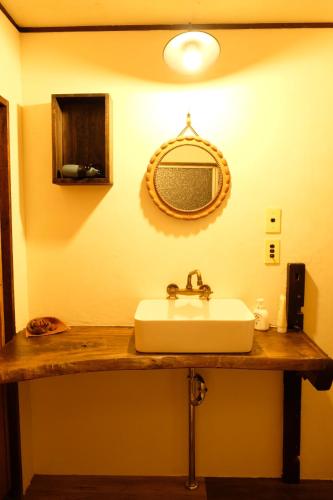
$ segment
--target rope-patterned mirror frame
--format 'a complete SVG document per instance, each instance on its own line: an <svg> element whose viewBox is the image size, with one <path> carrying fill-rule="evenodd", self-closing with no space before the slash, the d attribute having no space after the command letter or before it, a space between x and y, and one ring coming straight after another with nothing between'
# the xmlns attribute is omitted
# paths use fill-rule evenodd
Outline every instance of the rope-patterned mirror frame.
<svg viewBox="0 0 333 500"><path fill-rule="evenodd" d="M198 136L179 136L161 145L151 158L147 169L146 180L148 191L155 204L164 212L168 215L180 219L191 220L200 218L206 216L218 208L226 197L230 187L230 174L227 162L220 151L208 141ZM199 209L187 212L182 210L178 210L165 202L159 195L156 189L154 179L156 171L162 158L176 147L184 145L195 145L207 151L214 159L221 170L222 180L221 187L218 193L210 203Z"/></svg>

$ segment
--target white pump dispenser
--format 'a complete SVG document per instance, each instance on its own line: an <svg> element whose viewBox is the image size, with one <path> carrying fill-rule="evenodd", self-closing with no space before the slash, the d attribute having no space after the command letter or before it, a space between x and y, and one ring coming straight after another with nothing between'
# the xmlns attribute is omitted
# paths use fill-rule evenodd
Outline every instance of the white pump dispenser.
<svg viewBox="0 0 333 500"><path fill-rule="evenodd" d="M268 312L266 308L263 307L264 299L260 298L257 301L256 307L253 312L255 317L254 328L256 330L265 331L269 329L269 325Z"/></svg>
<svg viewBox="0 0 333 500"><path fill-rule="evenodd" d="M281 333L285 333L287 332L287 328L286 307L286 295L282 294L280 295L277 322L277 332Z"/></svg>

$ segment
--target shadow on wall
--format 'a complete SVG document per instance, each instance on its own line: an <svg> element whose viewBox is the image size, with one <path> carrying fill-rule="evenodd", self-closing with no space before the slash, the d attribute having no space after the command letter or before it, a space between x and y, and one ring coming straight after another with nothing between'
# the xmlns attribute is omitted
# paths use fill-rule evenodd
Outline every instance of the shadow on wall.
<svg viewBox="0 0 333 500"><path fill-rule="evenodd" d="M57 240L69 240L87 220L91 214L109 192L111 185L83 186L63 186L52 184L52 161L51 104L32 105L23 107L24 133L23 139L25 155L24 170L24 185L23 189L25 196L27 225L30 238L52 241Z"/></svg>
<svg viewBox="0 0 333 500"><path fill-rule="evenodd" d="M23 140L25 153L24 164L23 181L20 186L21 205L25 204L26 210L22 217L26 218L28 236L33 240L64 241L71 239L78 232L105 197L110 193L111 186L83 186L61 186L52 184L52 145L51 122L51 107L49 103L23 107L24 133ZM191 221L176 219L165 214L154 204L148 193L144 176L140 188L140 197L141 207L144 215L157 230L168 235L183 236L196 234L205 229L219 217L226 206L230 195L230 191L221 205L212 213L201 219Z"/></svg>
<svg viewBox="0 0 333 500"><path fill-rule="evenodd" d="M307 381L303 383L301 444L302 442L302 466L301 477L307 479L332 479L333 475L333 435L332 431L333 411L333 405L332 390L323 392L315 390Z"/></svg>
<svg viewBox="0 0 333 500"><path fill-rule="evenodd" d="M210 224L214 223L217 217L221 215L228 202L232 188L232 185L226 197L218 208L210 214L200 219L190 220L186 220L178 219L168 215L159 209L155 204L149 194L146 183L146 177L144 176L141 183L140 194L141 207L144 215L157 230L167 235L184 236L194 235L203 230L207 229Z"/></svg>
<svg viewBox="0 0 333 500"><path fill-rule="evenodd" d="M221 48L221 54L213 69L207 70L204 74L195 76L178 75L167 66L163 59L163 50L168 41L179 32L171 31L131 32L110 32L84 33L84 43L82 43L82 33L69 33L59 34L54 45L48 44L48 58L55 61L65 58L70 61L76 60L77 64L69 66L69 71L77 72L76 68L83 64L94 72L119 73L134 78L164 83L185 84L202 82L223 77L235 73L258 63L269 60L288 50L293 46L309 38L309 34L298 30L218 30L211 32L219 41ZM64 43L60 44L61 38Z"/></svg>

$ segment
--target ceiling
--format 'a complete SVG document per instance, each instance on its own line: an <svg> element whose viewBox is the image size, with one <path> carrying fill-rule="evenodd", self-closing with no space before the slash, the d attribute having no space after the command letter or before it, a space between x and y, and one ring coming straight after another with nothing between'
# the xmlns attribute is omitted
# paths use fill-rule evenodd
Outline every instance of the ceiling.
<svg viewBox="0 0 333 500"><path fill-rule="evenodd" d="M174 24L235 23L256 23L319 22L333 22L333 0L181 0L28 0L0 0L2 5L17 24L21 27L87 26L101 25L154 24Z"/></svg>

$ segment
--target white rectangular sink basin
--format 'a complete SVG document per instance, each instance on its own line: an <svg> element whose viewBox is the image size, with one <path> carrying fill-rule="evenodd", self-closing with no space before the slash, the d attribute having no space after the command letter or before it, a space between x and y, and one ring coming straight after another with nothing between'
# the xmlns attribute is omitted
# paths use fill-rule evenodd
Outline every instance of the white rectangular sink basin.
<svg viewBox="0 0 333 500"><path fill-rule="evenodd" d="M134 317L136 350L140 352L152 352L159 353L163 352L176 353L225 353L248 352L252 349L254 328L254 315L241 299L212 299L208 301L197 298L183 298L174 300L163 299L151 300L144 300L139 303Z"/></svg>

